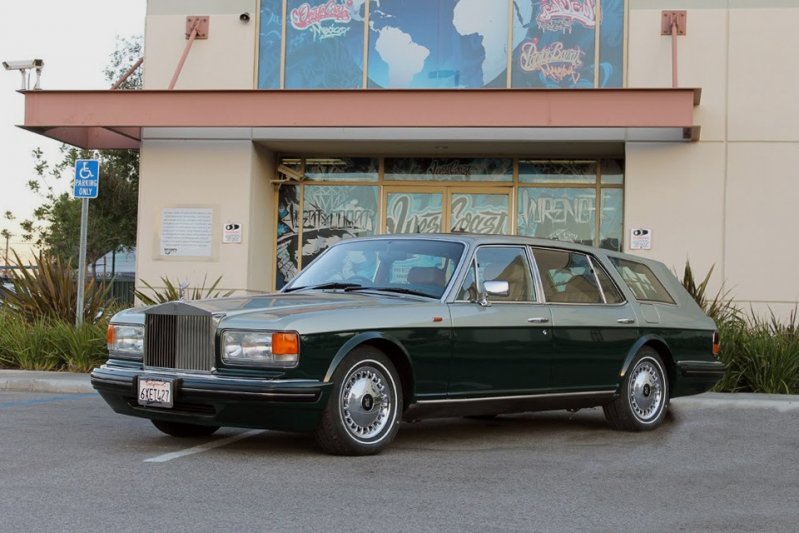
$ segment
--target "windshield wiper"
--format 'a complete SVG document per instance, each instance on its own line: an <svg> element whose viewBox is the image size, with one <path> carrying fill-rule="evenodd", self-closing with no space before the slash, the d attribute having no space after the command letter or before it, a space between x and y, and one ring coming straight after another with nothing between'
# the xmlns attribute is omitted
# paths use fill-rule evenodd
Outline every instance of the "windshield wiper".
<svg viewBox="0 0 799 533"><path fill-rule="evenodd" d="M312 290L335 289L352 289L363 288L360 284L355 283L339 282L329 282L315 285L294 287L284 290L284 292L291 292L303 290Z"/></svg>
<svg viewBox="0 0 799 533"><path fill-rule="evenodd" d="M348 291L365 290L370 290L386 292L390 292L420 296L437 299L438 297L422 291L399 287L384 287L362 286L358 286L356 287L349 287L344 290Z"/></svg>

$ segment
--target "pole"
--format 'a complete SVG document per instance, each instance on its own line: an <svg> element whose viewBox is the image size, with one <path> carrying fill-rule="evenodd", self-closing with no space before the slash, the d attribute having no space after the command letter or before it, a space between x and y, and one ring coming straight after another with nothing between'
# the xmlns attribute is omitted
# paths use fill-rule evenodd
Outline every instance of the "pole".
<svg viewBox="0 0 799 533"><path fill-rule="evenodd" d="M86 270L87 238L89 207L89 198L81 198L81 215L80 242L78 273L77 300L76 307L76 327L80 327L83 321L84 309L84 298Z"/></svg>

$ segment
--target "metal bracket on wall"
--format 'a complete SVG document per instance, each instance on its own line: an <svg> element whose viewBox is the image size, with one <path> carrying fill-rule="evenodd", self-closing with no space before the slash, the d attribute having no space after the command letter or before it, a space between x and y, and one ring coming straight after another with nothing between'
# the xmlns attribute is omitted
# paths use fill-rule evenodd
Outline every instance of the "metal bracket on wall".
<svg viewBox="0 0 799 533"><path fill-rule="evenodd" d="M686 35L687 21L687 12L684 10L672 10L668 11L662 11L661 26L661 35L672 35L672 25L676 22L676 34L682 36Z"/></svg>
<svg viewBox="0 0 799 533"><path fill-rule="evenodd" d="M196 24L196 32L195 39L208 39L209 29L209 16L186 16L186 28L185 35L186 39L190 39L192 32L195 28Z"/></svg>

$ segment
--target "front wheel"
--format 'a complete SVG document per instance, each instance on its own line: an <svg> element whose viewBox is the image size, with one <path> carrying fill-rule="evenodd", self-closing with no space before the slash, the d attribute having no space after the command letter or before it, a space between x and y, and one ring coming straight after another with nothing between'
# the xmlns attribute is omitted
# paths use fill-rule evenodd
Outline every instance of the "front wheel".
<svg viewBox="0 0 799 533"><path fill-rule="evenodd" d="M605 416L610 425L615 429L633 431L651 430L659 426L665 417L669 401L668 378L661 358L658 352L649 347L644 347L637 353L623 382L620 397L603 407Z"/></svg>
<svg viewBox="0 0 799 533"><path fill-rule="evenodd" d="M389 358L382 351L365 345L356 349L346 356L333 375L333 387L330 398L314 434L317 443L326 452L337 455L371 455L381 452L394 438L398 429L402 408L402 393L397 371Z"/></svg>
<svg viewBox="0 0 799 533"><path fill-rule="evenodd" d="M201 437L209 436L218 430L220 426L211 426L172 422L157 420L151 420L154 426L162 432L171 436L182 438Z"/></svg>

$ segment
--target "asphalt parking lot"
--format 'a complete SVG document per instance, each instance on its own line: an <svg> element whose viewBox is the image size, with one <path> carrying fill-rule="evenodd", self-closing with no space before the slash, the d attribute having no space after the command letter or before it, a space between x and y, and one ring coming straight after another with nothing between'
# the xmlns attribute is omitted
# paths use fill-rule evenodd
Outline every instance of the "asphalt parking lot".
<svg viewBox="0 0 799 533"><path fill-rule="evenodd" d="M145 420L115 415L95 393L63 394L0 391L0 531L367 531L620 531L796 531L799 527L799 410L797 402L729 402L706 397L702 400L676 400L665 426L651 433L619 433L606 428L600 409L507 416L493 421L450 419L403 425L393 446L377 457L345 458L322 455L305 435L225 428L210 438L179 440L162 435Z"/></svg>

